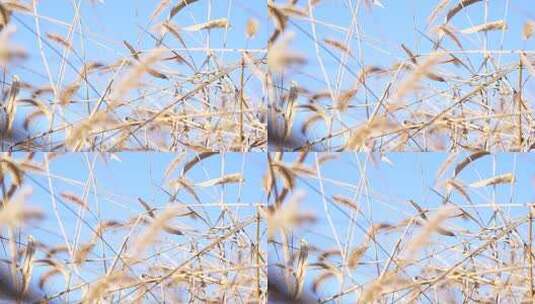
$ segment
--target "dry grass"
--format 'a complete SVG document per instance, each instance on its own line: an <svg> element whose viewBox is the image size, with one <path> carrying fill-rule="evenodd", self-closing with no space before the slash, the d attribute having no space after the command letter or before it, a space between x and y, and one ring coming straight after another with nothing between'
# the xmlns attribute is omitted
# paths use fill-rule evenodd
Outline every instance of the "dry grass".
<svg viewBox="0 0 535 304"><path fill-rule="evenodd" d="M409 1L404 5L393 1L315 1L311 0L281 1L269 0L269 11L273 21L268 60L272 87L269 93L269 139L271 150L284 151L450 151L473 150L500 151L529 151L534 147L532 106L535 95L533 77L534 56L533 21L535 11L530 1L467 1L463 0ZM354 145L354 131L378 119L389 121L389 125L374 129L374 134L360 137L362 144ZM295 113L290 117L283 115L290 103Z"/></svg>
<svg viewBox="0 0 535 304"><path fill-rule="evenodd" d="M528 154L491 154L479 152L471 155L420 154L308 153L270 153L271 170L266 173L270 196L270 212L266 215L270 229L268 245L269 262L268 266L270 299L273 303L531 303L534 299L532 222L533 210L531 186L534 172L528 168L534 157ZM457 186L452 188L447 184L453 181Z"/></svg>
<svg viewBox="0 0 535 304"><path fill-rule="evenodd" d="M261 178L254 166L265 167L264 157L230 153L200 157L193 153L173 154L90 154L15 153L0 155L0 170L2 197L0 212L0 239L3 249L0 261L0 300L5 301L56 303L164 303L265 303L267 281L265 243L266 231L260 215L259 193L250 191L251 183ZM189 188L175 186L176 179L181 179ZM230 172L228 176L245 175L244 179L228 178L225 172Z"/></svg>
<svg viewBox="0 0 535 304"><path fill-rule="evenodd" d="M532 236L533 204L526 197L526 172L532 156L489 153L495 151L530 151L535 147L533 107L535 67L535 11L530 0L405 0L404 5L392 0L172 0L144 1L0 0L0 151L0 243L0 301L79 303L268 303L285 303L534 303ZM466 151L463 155L373 154L377 151ZM270 150L267 154L234 154L223 151L255 152ZM151 154L146 151L171 151L177 154ZM420 168L419 157L432 159ZM143 154L114 153L140 150ZM332 153L362 151L371 153Z"/></svg>
<svg viewBox="0 0 535 304"><path fill-rule="evenodd" d="M0 1L0 99L7 105L2 111L2 151L116 151L135 150L180 151L184 150L207 151L262 151L266 147L265 100L264 96L266 51L265 46L265 10L246 1L161 1L152 3L126 5L122 8L112 1L75 1L63 0L55 4L34 0Z"/></svg>

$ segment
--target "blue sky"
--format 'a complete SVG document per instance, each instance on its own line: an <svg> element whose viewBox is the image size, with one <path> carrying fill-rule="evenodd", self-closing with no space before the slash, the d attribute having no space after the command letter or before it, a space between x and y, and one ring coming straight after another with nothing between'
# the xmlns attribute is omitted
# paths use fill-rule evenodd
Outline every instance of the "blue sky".
<svg viewBox="0 0 535 304"><path fill-rule="evenodd" d="M443 198L432 190L444 195L446 192L442 183L452 176L454 167L468 154L460 153L441 177L437 179L437 172L449 155L444 153L386 153L382 160L377 153L372 160L368 154L341 153L336 159L328 161L321 166L322 183L315 177L303 177L298 179L296 189L305 191L306 195L300 205L301 212L316 215L316 222L297 228L290 238L296 251L302 238L306 240L311 248L309 263L314 263L321 250L338 248L333 230L343 248L354 248L362 243L365 233L372 223L396 224L419 212L407 201L412 200L432 214L441 208ZM535 200L535 194L532 189L535 181L534 155L528 153L522 154L504 153L484 157L468 165L455 179L466 185L498 175L512 173L516 179L516 183L479 188L466 187L473 205L457 193L453 193L450 199L465 210L484 226L493 227L504 224L501 216L492 219L494 202L509 223L527 215L528 206ZM374 260L384 261L385 251L390 252L403 231L396 231L377 236L381 247L372 245L362 259L363 265L359 266L351 279L346 277L345 288L349 288L356 283L364 283L377 277ZM469 243L471 248L475 248L480 240L465 235L479 232L481 228L472 221L454 219L447 221L447 227L458 234L458 237L433 236L433 245L437 253L434 262L447 264L455 261L456 255L445 256L437 249L465 242ZM351 209L332 202L333 195L349 198L356 202L360 209L359 213L353 213ZM339 289L333 278L321 287L317 296L324 297L337 293ZM273 245L269 245L268 253L271 264L281 262L282 252ZM320 273L311 266L308 275L306 290ZM342 298L340 303L352 303L354 293ZM314 168L315 155L311 154L305 163ZM519 233L526 239L526 226L519 227ZM292 162L296 157L286 155L285 161ZM325 204L321 194L322 186L325 194ZM421 251L422 258L431 252ZM365 188L359 188L364 181L368 184ZM340 262L336 257L333 261ZM337 266L341 271L343 266Z"/></svg>

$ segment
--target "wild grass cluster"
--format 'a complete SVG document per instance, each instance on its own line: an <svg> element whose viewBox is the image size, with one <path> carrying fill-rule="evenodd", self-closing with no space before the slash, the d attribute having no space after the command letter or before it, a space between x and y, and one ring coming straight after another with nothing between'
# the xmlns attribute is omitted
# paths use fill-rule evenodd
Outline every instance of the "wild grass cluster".
<svg viewBox="0 0 535 304"><path fill-rule="evenodd" d="M534 48L535 9L530 1L457 0L427 1L407 1L403 4L395 1L342 1L303 0L281 1L269 0L268 9L273 24L269 40L268 61L272 84L269 94L269 130L271 150L284 151L452 151L470 150L505 151L530 151L533 147L533 109L535 65Z"/></svg>
<svg viewBox="0 0 535 304"><path fill-rule="evenodd" d="M535 6L531 0L152 0L0 0L0 302L38 303L533 303L535 296L533 268L533 158L529 152L535 147L533 104L535 96Z"/></svg>
<svg viewBox="0 0 535 304"><path fill-rule="evenodd" d="M260 151L265 149L266 143L264 84L265 80L265 8L246 1L163 1L120 3L109 1L58 1L17 0L0 2L0 96L3 101L1 151L148 151Z"/></svg>
<svg viewBox="0 0 535 304"><path fill-rule="evenodd" d="M533 192L528 190L533 183L533 171L525 167L534 161L530 154L489 155L486 151L472 154L357 154L351 153L271 154L267 186L271 194L269 208L266 213L268 228L268 263L270 299L274 303L532 303L535 289L533 275Z"/></svg>
<svg viewBox="0 0 535 304"><path fill-rule="evenodd" d="M262 204L258 197L245 189L255 180L255 174L249 172L256 166L265 167L261 158L238 155L188 153L174 157L170 154L41 154L16 153L2 155L0 159L2 198L0 212L0 224L2 251L0 262L0 300L12 303L265 303L267 283L265 243L266 228L258 209ZM134 169L139 175L129 176Z"/></svg>

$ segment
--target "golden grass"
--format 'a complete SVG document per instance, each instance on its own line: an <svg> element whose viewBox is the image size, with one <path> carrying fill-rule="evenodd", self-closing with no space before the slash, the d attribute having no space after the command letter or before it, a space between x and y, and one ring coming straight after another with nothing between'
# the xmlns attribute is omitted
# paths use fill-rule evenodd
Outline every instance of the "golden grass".
<svg viewBox="0 0 535 304"><path fill-rule="evenodd" d="M529 16L510 11L510 5L478 0L438 0L422 5L413 0L407 7L412 15L399 15L397 4L372 1L347 3L336 0L328 4L321 1L268 1L268 11L272 19L268 55L272 92L269 96L268 129L270 151L337 151L358 149L364 151L458 151L462 150L513 151L530 151L535 145L530 129L533 122L532 100L533 96L533 53L530 48L534 28ZM396 126L368 136L363 127L379 118L386 119ZM398 26L388 22L376 24L372 21L375 17L386 18L394 15L407 22ZM291 118L284 114L292 100L294 112ZM524 25L519 28L515 18Z"/></svg>
<svg viewBox="0 0 535 304"><path fill-rule="evenodd" d="M37 1L30 4L18 1L3 1L0 6L0 68L2 72L1 100L8 106L1 114L2 132L2 151L121 151L125 150L148 151L260 151L266 149L267 139L264 97L262 92L265 88L266 45L256 48L263 37L258 13L247 7L235 11L231 0L226 3L234 9L219 17L208 17L198 12L200 7L209 12L217 5L204 1L185 0L175 1L164 0L154 4L154 9L139 17L147 23L122 35L128 40L116 41L83 22L99 15L90 8L77 8L74 20L64 16L47 16L42 13L48 4ZM213 43L220 37L233 37L235 31L241 36L236 41ZM28 36L20 47L9 42L15 36ZM237 14L250 14L247 22L235 21ZM109 3L99 0L91 5L107 7ZM98 113L105 113L109 119L99 119ZM40 81L31 78L36 75L45 76ZM132 6L126 6L124 10L134 10ZM99 20L104 26L109 20ZM132 35L143 39L133 40Z"/></svg>
<svg viewBox="0 0 535 304"><path fill-rule="evenodd" d="M322 153L270 153L271 164L266 173L270 205L265 214L270 232L269 245L269 291L275 303L383 303L387 302L414 303L453 303L464 302L493 303L497 300L509 302L530 303L534 300L532 241L533 208L531 201L517 201L532 182L524 167L533 159L526 154L490 154L486 152L476 152L464 157L458 154L436 156L413 153L407 155L354 153L334 153L327 157ZM314 169L316 174L302 175L291 169L298 166ZM419 168L423 165L420 181L416 172L400 172L401 168ZM506 171L510 166L514 171L504 174L492 173L497 166ZM437 168L435 177L428 174L429 164ZM288 169L284 175L276 172L281 166ZM286 175L293 176L295 180L288 184ZM445 160L441 166L438 162L439 158ZM316 221L295 220L306 218ZM411 189L402 189L410 185Z"/></svg>
<svg viewBox="0 0 535 304"><path fill-rule="evenodd" d="M116 301L134 303L171 301L176 302L207 303L235 302L266 303L266 284L265 227L258 208L262 203L248 201L248 195L241 196L240 187L248 185L241 173L217 176L217 172L207 173L203 162L210 154L184 154L170 160L167 167L159 167L161 171L142 171L145 166L139 163L129 163L127 154L81 154L21 153L14 155L5 153L0 156L0 182L3 199L0 205L0 240L6 250L0 264L0 294L6 301L21 302L56 302L107 303ZM133 173L149 176L160 174L163 178L161 185L147 185L133 189L122 189L96 177L105 175L123 179L121 175ZM159 191L169 202L141 198L133 199L127 196L150 192ZM87 177L80 171L73 177L68 170L58 169L76 165L87 160ZM179 178L192 186L186 191L169 187L170 181ZM132 171L119 172L108 167L109 162L124 162ZM235 197L238 203L231 201L211 202L213 194L217 197ZM203 173L206 177L205 181L198 183L188 181L194 176ZM224 154L212 156L221 162L221 168L211 167L215 171L225 167ZM149 163L153 161L151 154L145 154L142 162Z"/></svg>

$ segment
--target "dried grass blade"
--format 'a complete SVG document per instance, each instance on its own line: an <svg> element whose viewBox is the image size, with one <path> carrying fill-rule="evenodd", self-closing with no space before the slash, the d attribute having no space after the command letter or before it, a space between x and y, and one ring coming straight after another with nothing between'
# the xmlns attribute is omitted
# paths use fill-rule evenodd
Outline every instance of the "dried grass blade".
<svg viewBox="0 0 535 304"><path fill-rule="evenodd" d="M344 53L346 53L351 56L352 56L351 50L345 45L343 43L333 39L327 38L323 39L323 41L327 44L339 50Z"/></svg>
<svg viewBox="0 0 535 304"><path fill-rule="evenodd" d="M53 276L62 272L58 269L54 268L43 273L40 277L39 282L38 284L39 288L43 289L47 281Z"/></svg>
<svg viewBox="0 0 535 304"><path fill-rule="evenodd" d="M196 31L213 29L218 28L225 28L225 29L230 27L230 22L225 18L219 18L221 19L217 19L206 22L205 23L197 24L183 28L182 29L182 30L187 31Z"/></svg>
<svg viewBox="0 0 535 304"><path fill-rule="evenodd" d="M448 155L448 156L443 163L442 163L437 171L435 179L438 180L442 177L448 168L453 162L457 156L457 154L456 153L452 153Z"/></svg>
<svg viewBox="0 0 535 304"><path fill-rule="evenodd" d="M80 85L78 81L75 82L69 85L63 90L61 92L59 96L59 101L62 106L64 106L70 103L72 98L80 88Z"/></svg>
<svg viewBox="0 0 535 304"><path fill-rule="evenodd" d="M318 257L318 261L321 263L322 263L332 256L341 256L340 251L336 248L331 248L333 249L328 249L323 251ZM321 265L324 266L329 266L327 265ZM322 267L325 268L329 268L327 267Z"/></svg>
<svg viewBox="0 0 535 304"><path fill-rule="evenodd" d="M23 295L27 292L30 285L31 277L33 266L33 260L35 252L35 243L33 237L29 235L28 239L24 254L24 258L22 267L21 271L22 275L22 290L21 295Z"/></svg>
<svg viewBox="0 0 535 304"><path fill-rule="evenodd" d="M520 59L522 63L527 69L531 75L535 77L535 66L530 61L524 52L520 52Z"/></svg>
<svg viewBox="0 0 535 304"><path fill-rule="evenodd" d="M335 273L331 271L326 271L315 277L312 283L312 291L316 294L318 290L321 285L329 279L333 277L335 277Z"/></svg>
<svg viewBox="0 0 535 304"><path fill-rule="evenodd" d="M67 49L72 49L72 44L60 35L55 33L46 33L47 38L63 46Z"/></svg>
<svg viewBox="0 0 535 304"><path fill-rule="evenodd" d="M302 293L304 287L306 270L307 270L307 261L309 253L309 249L308 245L306 241L302 239L300 243L296 268L295 273L296 285L294 293L294 298L299 298Z"/></svg>
<svg viewBox="0 0 535 304"><path fill-rule="evenodd" d="M17 107L17 97L19 93L20 89L20 81L18 76L13 76L12 83L8 95L7 99L5 102L6 120L6 124L5 129L8 135L11 133L14 120Z"/></svg>
<svg viewBox="0 0 535 304"><path fill-rule="evenodd" d="M12 158L8 157L4 157L0 159L0 173L3 173L0 175L0 179L3 179L4 173L5 171L9 171L12 177L12 181L14 185L19 186L22 184L22 181L24 173L19 166Z"/></svg>
<svg viewBox="0 0 535 304"><path fill-rule="evenodd" d="M199 0L179 0L179 3L176 5L171 9L169 19L171 19L179 12L184 8L189 5L198 1Z"/></svg>
<svg viewBox="0 0 535 304"><path fill-rule="evenodd" d="M472 203L472 201L468 193L465 189L465 185L458 181L453 179L450 179L446 181L445 185L448 191L451 191L451 189L454 189L460 193L468 202Z"/></svg>
<svg viewBox="0 0 535 304"><path fill-rule="evenodd" d="M164 74L153 69L149 68L147 69L147 73L156 78L163 79L168 79L168 77Z"/></svg>
<svg viewBox="0 0 535 304"><path fill-rule="evenodd" d="M416 57L409 48L402 43L401 46L402 48L407 54L412 63L417 64L418 64Z"/></svg>
<svg viewBox="0 0 535 304"><path fill-rule="evenodd" d="M163 230L167 226L167 222L174 218L183 211L183 207L168 207L155 218L149 226L144 232L136 241L132 246L132 250L136 255L140 255L151 243L153 243L159 232Z"/></svg>
<svg viewBox="0 0 535 304"><path fill-rule="evenodd" d="M483 0L461 0L455 7L448 11L447 17L446 18L446 22L447 22L452 18L459 12L463 9L469 6L478 2L480 2Z"/></svg>
<svg viewBox="0 0 535 304"><path fill-rule="evenodd" d="M377 298L381 297L385 293L387 289L391 288L398 284L401 281L397 273L392 272L388 272L371 283L363 290L358 302L356 303L375 303Z"/></svg>
<svg viewBox="0 0 535 304"><path fill-rule="evenodd" d="M151 19L151 20L158 16L165 8L166 7L168 6L171 1L172 0L161 0L150 16L149 19Z"/></svg>
<svg viewBox="0 0 535 304"><path fill-rule="evenodd" d="M283 164L281 163L276 163L278 164L274 164L276 171L277 176L281 178L282 180L283 185L284 189L291 190L293 190L295 186L296 178L296 177L294 173L291 168L289 168Z"/></svg>
<svg viewBox="0 0 535 304"><path fill-rule="evenodd" d="M18 2L21 0L17 0L13 1L5 1L2 3L3 7L9 11L27 12L31 12L32 10L30 6L24 3Z"/></svg>
<svg viewBox="0 0 535 304"><path fill-rule="evenodd" d="M414 257L418 249L426 245L426 244L433 233L441 230L440 225L447 219L451 216L455 208L450 206L445 206L440 209L430 218L426 221L419 234L414 237L409 243L406 248L406 257L410 258Z"/></svg>
<svg viewBox="0 0 535 304"><path fill-rule="evenodd" d="M178 156L174 158L166 168L164 175L165 178L169 177L175 170L176 168L181 162L183 160L184 154L179 154Z"/></svg>
<svg viewBox="0 0 535 304"><path fill-rule="evenodd" d="M439 33L444 34L451 38L460 49L463 49L463 47L458 37L455 35L454 30L447 25L443 25L439 27L438 26L437 30Z"/></svg>
<svg viewBox="0 0 535 304"><path fill-rule="evenodd" d="M420 64L418 64L411 74L407 78L404 82L401 83L397 90L395 94L395 99L399 100L411 91L412 91L417 87L418 83L422 78L427 76L431 74L432 67L436 65L441 61L442 57L439 53L432 53L426 60Z"/></svg>
<svg viewBox="0 0 535 304"><path fill-rule="evenodd" d="M441 0L435 7L432 11L428 18L428 24L429 24L433 23L436 17L448 4L450 0Z"/></svg>
<svg viewBox="0 0 535 304"><path fill-rule="evenodd" d="M422 208L413 200L409 200L409 203L419 212L419 216L423 218L425 220L427 220L426 212L428 212Z"/></svg>
<svg viewBox="0 0 535 304"><path fill-rule="evenodd" d="M68 192L63 192L59 195L66 200L75 204L86 209L87 209L87 205L85 201L79 198L76 194Z"/></svg>
<svg viewBox="0 0 535 304"><path fill-rule="evenodd" d="M167 233L175 235L184 235L184 233L180 229L167 225L162 228L166 233Z"/></svg>
<svg viewBox="0 0 535 304"><path fill-rule="evenodd" d="M292 65L301 65L306 63L305 57L301 54L293 51L289 49L289 44L292 38L292 35L288 35L281 38L275 43L270 46L268 50L267 64L270 69L275 72L280 72Z"/></svg>
<svg viewBox="0 0 535 304"><path fill-rule="evenodd" d="M292 17L290 16L306 17L309 15L308 14L305 10L305 9L295 6L297 5L291 4L293 5L287 5L279 6L279 9L287 16Z"/></svg>
<svg viewBox="0 0 535 304"><path fill-rule="evenodd" d="M133 57L134 58L138 61L140 61L139 52L135 50L136 49L125 40L123 40L123 44L128 48ZM147 73L154 77L162 79L168 79L168 77L164 74L157 71L149 67L147 69ZM183 58L177 54L174 58L178 56L179 61Z"/></svg>
<svg viewBox="0 0 535 304"><path fill-rule="evenodd" d="M0 4L0 31L4 29L5 26L9 23L10 19L11 12L1 3Z"/></svg>
<svg viewBox="0 0 535 304"><path fill-rule="evenodd" d="M86 119L71 127L67 132L66 136L65 145L71 149L74 150L80 149L81 145L82 147L87 143L95 128L102 128L109 125L113 122L112 118L108 114L108 112L100 111L95 113Z"/></svg>
<svg viewBox="0 0 535 304"><path fill-rule="evenodd" d="M497 20L499 21L495 21L482 24L461 30L460 32L464 34L471 34L480 32L484 32L498 30L506 30L507 28L507 23L503 20Z"/></svg>
<svg viewBox="0 0 535 304"><path fill-rule="evenodd" d="M123 272L111 272L104 277L93 284L91 286L83 298L82 303L86 304L93 303L100 303L102 298L105 297L110 288L117 285L121 285L121 284L132 280Z"/></svg>
<svg viewBox="0 0 535 304"><path fill-rule="evenodd" d="M306 222L313 222L314 218L312 215L300 212L300 205L305 196L304 191L297 191L279 207L270 206L266 208L262 209L263 216L267 219L267 234L270 239L274 236L275 232L280 232L278 231L286 232L290 231L297 226Z"/></svg>
<svg viewBox="0 0 535 304"><path fill-rule="evenodd" d="M252 18L250 18L247 20L245 33L248 39L252 39L256 34L258 30L259 24L257 20Z"/></svg>
<svg viewBox="0 0 535 304"><path fill-rule="evenodd" d="M535 21L528 21L524 23L522 32L522 36L524 40L527 40L531 38L535 32Z"/></svg>
<svg viewBox="0 0 535 304"><path fill-rule="evenodd" d="M272 3L268 3L268 13L271 17L273 20L275 27L277 31L282 32L286 29L288 18L284 12L278 7Z"/></svg>
<svg viewBox="0 0 535 304"><path fill-rule="evenodd" d="M454 172L454 176L456 176L468 165L474 161L485 156L490 154L489 152L485 151L479 151L470 155L461 161L455 168Z"/></svg>
<svg viewBox="0 0 535 304"><path fill-rule="evenodd" d="M7 202L4 202L4 206L0 210L0 229L3 225L7 225L13 227L18 227L26 221L33 219L42 219L42 214L39 210L25 207L24 205L31 193L31 190L27 189L22 189L18 194Z"/></svg>
<svg viewBox="0 0 535 304"><path fill-rule="evenodd" d="M239 173L236 173L212 179L199 183L196 184L196 186L201 187L210 187L223 184L234 183L242 183L244 180L243 176Z"/></svg>
<svg viewBox="0 0 535 304"><path fill-rule="evenodd" d="M22 169L20 170L27 171L36 173L40 173L44 171L43 167L40 164L32 162L31 160L25 160L17 164Z"/></svg>
<svg viewBox="0 0 535 304"><path fill-rule="evenodd" d="M162 48L157 48L152 51L148 54L139 60L138 64L137 64L120 80L110 95L110 100L114 103L124 96L127 92L138 85L139 81L143 74L150 70L150 66L160 60L165 50Z"/></svg>
<svg viewBox="0 0 535 304"><path fill-rule="evenodd" d="M507 173L505 174L496 176L476 182L469 185L470 187L477 188L501 184L510 184L514 183L515 179L514 175L511 173Z"/></svg>
<svg viewBox="0 0 535 304"><path fill-rule="evenodd" d="M136 51L134 47L125 40L123 40L123 43L127 48L130 52L133 58L136 58L134 59L139 60L139 52Z"/></svg>
<svg viewBox="0 0 535 304"><path fill-rule="evenodd" d="M311 128L311 126L317 122L321 121L323 118L323 116L318 114L314 114L314 115L308 117L306 121L302 123L301 130L300 130L302 134L306 134L309 128Z"/></svg>
<svg viewBox="0 0 535 304"><path fill-rule="evenodd" d="M347 260L347 264L350 269L353 269L357 267L360 261L368 249L369 245L367 241L361 246L357 247L352 250L349 255Z"/></svg>
<svg viewBox="0 0 535 304"><path fill-rule="evenodd" d="M154 212L154 208L150 207L143 199L139 198L138 197L138 202L144 207L150 217L154 218L155 216Z"/></svg>
<svg viewBox="0 0 535 304"><path fill-rule="evenodd" d="M369 138L370 138L376 134L382 134L392 127L392 124L388 122L385 118L376 118L371 121L363 124L352 131L352 134L346 143L344 149L349 150L360 150Z"/></svg>
<svg viewBox="0 0 535 304"><path fill-rule="evenodd" d="M182 171L182 175L184 175L193 167L198 163L203 160L217 154L216 152L204 152L200 153L192 159L185 164Z"/></svg>
<svg viewBox="0 0 535 304"><path fill-rule="evenodd" d="M194 197L197 202L200 203L200 199L194 189L190 182L186 179L182 177L170 182L170 185L177 190L181 188L183 188Z"/></svg>
<svg viewBox="0 0 535 304"><path fill-rule="evenodd" d="M349 103L354 97L358 92L358 87L351 89L344 92L341 92L339 96L337 97L337 101L336 106L338 110L343 111L347 110Z"/></svg>
<svg viewBox="0 0 535 304"><path fill-rule="evenodd" d="M148 214L151 218L155 218L156 216L154 212L155 208L150 207L145 201L140 198L138 198L138 200L142 206L146 209ZM166 232L171 234L178 235L183 235L183 232L179 229L166 225L161 228ZM190 212L182 214L177 213L176 216L189 215L195 215L193 211L190 211Z"/></svg>
<svg viewBox="0 0 535 304"><path fill-rule="evenodd" d="M80 265L86 261L88 255L94 247L96 242L92 241L79 247L75 252L73 256L73 263L77 265Z"/></svg>
<svg viewBox="0 0 535 304"><path fill-rule="evenodd" d="M333 197L333 201L342 205L350 208L355 210L359 210L358 204L354 201L348 198L338 195L334 195Z"/></svg>

